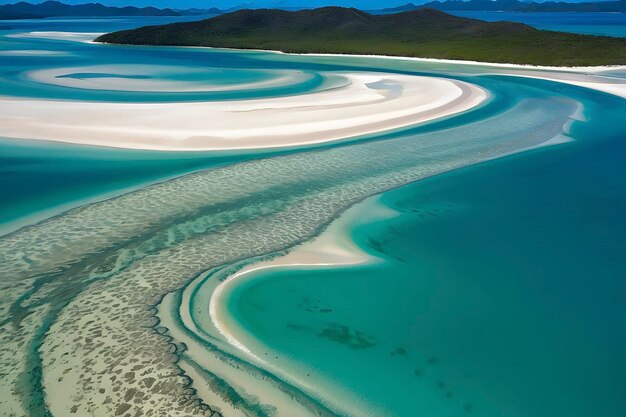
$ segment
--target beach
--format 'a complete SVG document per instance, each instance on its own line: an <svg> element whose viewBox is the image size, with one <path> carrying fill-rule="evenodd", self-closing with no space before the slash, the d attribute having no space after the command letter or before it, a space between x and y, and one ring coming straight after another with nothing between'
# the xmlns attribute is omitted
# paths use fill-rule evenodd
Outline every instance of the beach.
<svg viewBox="0 0 626 417"><path fill-rule="evenodd" d="M148 103L99 103L1 98L0 136L29 139L49 140L90 145L138 149L178 151L227 151L247 149L283 148L311 145L353 138L405 127L466 111L482 103L489 96L484 90L464 82L439 78L369 73L337 73L333 76L344 78L345 85L303 95L251 100L210 102ZM108 85L100 88L116 89L116 79L106 78ZM81 82L66 78L63 85L71 87ZM52 80L59 75L49 75Z"/></svg>

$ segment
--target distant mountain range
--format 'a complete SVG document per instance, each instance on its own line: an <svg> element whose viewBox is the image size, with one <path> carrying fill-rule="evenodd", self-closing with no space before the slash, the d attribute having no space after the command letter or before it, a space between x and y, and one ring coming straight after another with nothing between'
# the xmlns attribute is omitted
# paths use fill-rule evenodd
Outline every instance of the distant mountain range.
<svg viewBox="0 0 626 417"><path fill-rule="evenodd" d="M457 0L448 0L444 1L433 1L423 4L418 5L411 3L396 7L383 9L378 12L393 13L415 10L422 8L431 8L443 11L497 11L520 12L626 12L626 0L576 3L560 2L549 1L540 3L534 2L525 2L517 0L471 0L467 1Z"/></svg>
<svg viewBox="0 0 626 417"><path fill-rule="evenodd" d="M95 42L142 45L199 46L247 49L262 49L301 53L328 53L408 56L543 65L564 65L573 66L626 64L626 38L614 38L538 30L524 24L511 22L487 22L455 16L429 8L392 14L370 14L354 8L326 7L317 9L293 12L271 9L243 10L199 21L146 27L107 34L97 38Z"/></svg>
<svg viewBox="0 0 626 417"><path fill-rule="evenodd" d="M39 4L33 4L22 1L14 4L0 5L0 19L21 19L55 17L92 17L131 16L171 16L194 15L221 14L234 11L248 7L253 8L251 4L244 4L224 10L213 7L206 9L199 8L185 9L146 7L120 7L106 6L100 3L93 3L72 5L50 0ZM422 8L430 8L443 11L504 11L527 12L621 12L626 13L626 0L574 3L549 1L541 3L516 0L446 0L442 1L433 1L418 5L411 3L396 7L370 11L375 14L390 14L399 12L416 10ZM284 10L302 10L308 7L275 7Z"/></svg>
<svg viewBox="0 0 626 417"><path fill-rule="evenodd" d="M191 15L214 14L223 13L218 8L204 9L175 10L170 8L161 9L153 7L146 7L140 8L131 6L125 7L116 7L108 6L98 3L92 3L76 5L70 5L55 1L47 1L39 4L34 4L22 2L0 6L0 19L20 19L54 17L83 17L88 16L92 17L96 16L100 17L123 16L172 16Z"/></svg>

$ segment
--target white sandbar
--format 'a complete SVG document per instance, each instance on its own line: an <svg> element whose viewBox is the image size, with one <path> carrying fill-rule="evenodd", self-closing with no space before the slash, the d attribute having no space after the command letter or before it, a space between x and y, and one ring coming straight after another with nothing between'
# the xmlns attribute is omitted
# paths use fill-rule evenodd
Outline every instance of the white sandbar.
<svg viewBox="0 0 626 417"><path fill-rule="evenodd" d="M340 140L404 127L465 111L481 103L489 96L483 89L464 82L440 78L378 73L331 73L345 78L349 83L342 87L301 95L261 99L232 101L160 103L112 103L31 99L0 98L0 136L22 139L36 139L125 148L180 151L205 150L228 150L291 147Z"/></svg>
<svg viewBox="0 0 626 417"><path fill-rule="evenodd" d="M13 56L17 57L26 56L64 56L71 55L71 53L63 51L41 50L0 50L0 56Z"/></svg>
<svg viewBox="0 0 626 417"><path fill-rule="evenodd" d="M327 229L314 239L294 248L283 256L249 265L229 276L214 287L209 304L210 317L214 327L227 342L245 356L247 360L302 389L341 414L386 416L383 410L373 410L352 392L334 384L326 376L312 373L305 378L298 364L287 359L267 360L261 357L261 352L270 349L260 341L250 337L233 316L227 307L229 298L242 281L253 280L259 272L276 271L282 269L313 268L335 268L341 266L351 266L375 263L381 260L365 252L353 241L350 231L355 223L394 217L399 213L379 202L379 196L375 196L353 206L331 223ZM281 402L271 401L272 405Z"/></svg>
<svg viewBox="0 0 626 417"><path fill-rule="evenodd" d="M77 32L55 31L33 31L31 32L15 33L7 35L6 36L11 38L42 39L61 40L74 41L86 43L91 43L96 38L105 33L87 32Z"/></svg>

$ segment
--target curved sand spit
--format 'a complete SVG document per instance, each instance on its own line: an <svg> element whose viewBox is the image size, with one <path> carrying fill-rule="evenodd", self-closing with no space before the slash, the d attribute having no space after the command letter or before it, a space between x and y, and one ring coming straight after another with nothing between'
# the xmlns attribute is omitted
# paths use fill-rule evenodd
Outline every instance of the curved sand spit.
<svg viewBox="0 0 626 417"><path fill-rule="evenodd" d="M487 92L468 83L440 78L376 73L341 73L349 82L345 86L304 95L237 101L162 103L106 103L0 98L0 136L27 139L37 139L94 145L141 149L190 151L195 150L227 150L286 147L321 143L355 137L400 128L468 110L486 99Z"/></svg>

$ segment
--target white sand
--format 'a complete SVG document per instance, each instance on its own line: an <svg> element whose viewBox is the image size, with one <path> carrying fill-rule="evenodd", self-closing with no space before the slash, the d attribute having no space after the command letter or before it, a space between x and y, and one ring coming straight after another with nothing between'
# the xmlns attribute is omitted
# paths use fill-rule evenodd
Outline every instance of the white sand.
<svg viewBox="0 0 626 417"><path fill-rule="evenodd" d="M0 136L22 139L36 139L125 148L181 151L204 150L229 150L288 147L314 144L356 137L404 127L465 111L479 104L487 98L488 93L477 87L463 82L432 77L371 73L341 73L349 82L348 86L302 95L239 101L163 103L108 103L8 98L0 98Z"/></svg>
<svg viewBox="0 0 626 417"><path fill-rule="evenodd" d="M31 32L27 32L10 34L5 36L12 38L26 38L45 39L62 40L75 41L87 43L91 43L96 38L105 33L87 32L76 32L54 31L35 31Z"/></svg>
<svg viewBox="0 0 626 417"><path fill-rule="evenodd" d="M361 203L352 207L337 220L330 225L326 231L313 240L299 246L285 255L274 259L253 264L243 268L232 275L216 286L210 301L210 315L215 327L230 344L246 353L250 358L260 364L267 364L264 360L254 354L237 339L228 323L232 322L229 312L224 307L224 300L241 281L263 270L282 268L307 267L342 266L363 264L375 261L373 257L357 247L345 230L346 224L355 218L367 203ZM369 206L371 210L371 204L368 200Z"/></svg>
<svg viewBox="0 0 626 417"><path fill-rule="evenodd" d="M258 364L267 365L266 361L257 356L236 337L237 332L233 330L233 321L228 310L224 307L225 303L223 299L227 298L240 281L248 278L261 271L280 268L309 267L313 266L318 267L330 266L332 267L363 264L375 261L373 257L365 253L353 243L343 228L348 218L355 217L355 214L363 204L359 205L355 206L342 216L341 221L336 221L322 234L315 239L302 245L285 255L278 258L253 264L240 270L226 279L215 288L210 301L210 315L215 327L230 344L245 353L248 357Z"/></svg>
<svg viewBox="0 0 626 417"><path fill-rule="evenodd" d="M4 50L0 52L0 56L62 56L71 55L71 53L62 51L42 50Z"/></svg>
<svg viewBox="0 0 626 417"><path fill-rule="evenodd" d="M239 351L251 362L311 394L335 410L348 414L348 409L356 415L386 415L383 410L372 410L350 391L335 385L323 375L311 374L305 378L297 363L284 359L277 361L262 359L260 353L271 349L255 340L251 341L227 308L227 299L231 296L234 289L241 285L241 281L253 279L258 271L315 267L316 268L359 265L381 261L362 250L353 242L350 231L355 223L394 217L399 214L379 202L379 196L375 196L353 206L332 222L324 232L314 239L296 247L285 255L271 260L259 262L243 268L225 279L215 286L209 302L209 313L214 327L231 346ZM248 339L249 345L243 342Z"/></svg>
<svg viewBox="0 0 626 417"><path fill-rule="evenodd" d="M162 325L168 328L168 332L175 340L184 341L186 348L185 355L200 363L202 367L222 379L235 388L237 392L246 396L256 398L261 402L275 407L275 417L315 417L304 407L276 385L264 379L253 373L248 372L247 368L238 366L224 359L224 356L211 349L207 349L206 345L191 337L177 323L167 311L175 306L175 301L171 295L166 295L159 307L159 316ZM200 375L183 359L178 364L193 380L193 388L197 390L199 397L212 406L222 411L224 416L242 416L247 414L218 392L216 393L210 386L203 376Z"/></svg>
<svg viewBox="0 0 626 417"><path fill-rule="evenodd" d="M35 139L124 148L178 151L195 151L202 150L225 151L302 146L353 138L405 127L465 111L479 104L487 98L488 93L477 87L460 81L430 77L368 73L342 73L350 84L344 87L303 95L266 99L216 102L142 103L106 103L61 101L0 97L0 136L22 139ZM546 67L420 58L356 55L310 54L314 56L331 56L373 58L452 64L460 66L481 66L488 74L492 68L496 74L551 80L598 90L626 98L626 79L605 76L602 72L626 67ZM73 88L127 91L217 91L232 88L152 79L131 79L123 77L81 78L60 77L67 69L36 70L28 74L35 81ZM92 33L50 32L29 32L9 36L89 41L98 34ZM79 72L102 71L118 71L122 75L141 75L142 70L131 66L74 69ZM275 79L259 85L267 87L292 82L299 77L286 71Z"/></svg>
<svg viewBox="0 0 626 417"><path fill-rule="evenodd" d="M615 78L603 76L599 74L596 74L545 72L530 73L525 72L504 74L502 75L506 75L540 79L554 81L587 88L607 93L621 97L626 99L626 78Z"/></svg>
<svg viewBox="0 0 626 417"><path fill-rule="evenodd" d="M496 63L466 60L461 60L430 58L410 57L379 55L335 54L324 54L320 53L300 54L284 53L280 51L264 51L288 55L318 56L325 57L346 57L375 58L423 62L478 66L506 68L538 70L563 71L586 72L600 72L608 70L622 70L626 69L626 65L604 66L570 67L564 66L545 66L526 64Z"/></svg>
<svg viewBox="0 0 626 417"><path fill-rule="evenodd" d="M498 70L495 74L516 76L549 80L579 86L604 92L626 98L626 78L607 77L601 73L609 71L626 71L626 65L610 66L562 67L483 62L427 58L404 57L377 55L318 54L286 54L291 55L317 56L324 57L348 57L373 58L431 63L451 64L460 66L482 67L486 69L493 68ZM279 51L270 51L280 54L284 54Z"/></svg>

